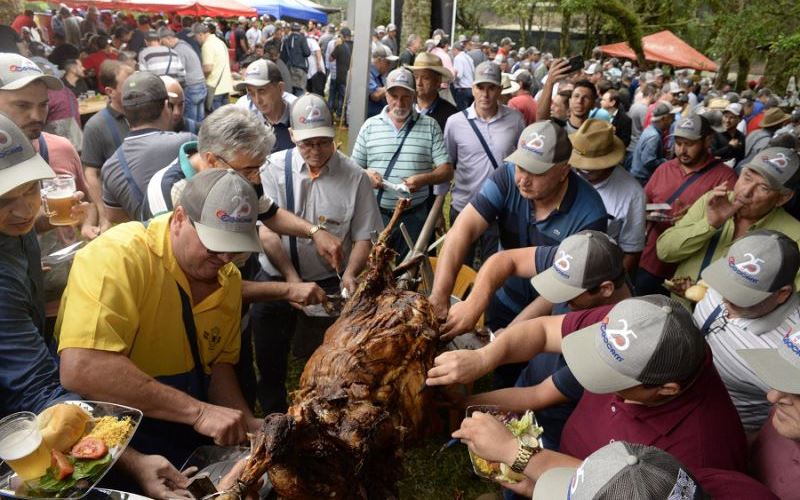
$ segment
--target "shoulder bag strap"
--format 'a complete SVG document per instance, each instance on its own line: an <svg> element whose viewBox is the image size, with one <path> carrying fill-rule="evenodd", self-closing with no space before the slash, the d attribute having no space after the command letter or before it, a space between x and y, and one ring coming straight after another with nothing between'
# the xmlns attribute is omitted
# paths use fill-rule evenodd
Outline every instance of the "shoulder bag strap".
<svg viewBox="0 0 800 500"><path fill-rule="evenodd" d="M168 52L169 56L168 63L165 71L165 75L169 76L169 71L171 67L172 57L172 51L169 47L168 49Z"/></svg>
<svg viewBox="0 0 800 500"><path fill-rule="evenodd" d="M142 203L144 200L144 194L136 183L134 179L125 155L123 149L123 145L116 149L116 156L123 175L138 203Z"/></svg>
<svg viewBox="0 0 800 500"><path fill-rule="evenodd" d="M292 149L287 149L285 153L284 170L285 182L286 204L286 209L293 214L295 210L295 204L293 188L292 163ZM298 273L300 273L300 266L299 255L297 245L297 237L289 235L290 257L293 265Z"/></svg>
<svg viewBox="0 0 800 500"><path fill-rule="evenodd" d="M704 337L706 337L710 330L711 326L714 322L719 316L722 310L722 304L716 305L716 307L705 320L701 328L701 332Z"/></svg>
<svg viewBox="0 0 800 500"><path fill-rule="evenodd" d="M417 120L411 119L409 123L398 147L391 158L383 175L383 179L388 181L391 173L398 159L403 146L408 136L415 125L416 121ZM382 186L379 190L377 197L377 201L379 208L384 191Z"/></svg>
<svg viewBox="0 0 800 500"><path fill-rule="evenodd" d="M111 114L107 107L101 111L102 116L103 115L108 127L114 141L115 147L118 148L122 145L122 138L120 133L119 128L114 118Z"/></svg>
<svg viewBox="0 0 800 500"><path fill-rule="evenodd" d="M38 138L39 150L39 155L43 158L45 162L49 164L49 150L45 139L41 132Z"/></svg>
<svg viewBox="0 0 800 500"><path fill-rule="evenodd" d="M664 203L671 204L688 188L699 179L706 172L712 168L717 165L718 161L712 160L708 165L704 167L700 170L694 173L685 180L679 187Z"/></svg>
<svg viewBox="0 0 800 500"><path fill-rule="evenodd" d="M716 230L710 241L707 249L698 272L697 278L698 282L703 271L711 262L714 254L717 247L722 234L724 225Z"/></svg>
<svg viewBox="0 0 800 500"><path fill-rule="evenodd" d="M205 373L204 373L197 343L197 335L191 303L187 294L176 281L176 285L181 299L182 315L186 336L191 349L194 365L192 372L196 380L197 388L201 400L206 402L207 398L206 394L207 392L205 381Z"/></svg>
<svg viewBox="0 0 800 500"><path fill-rule="evenodd" d="M499 165L480 131L477 126L474 122L474 119L470 119L466 110L462 111L462 112L473 130L484 150L487 156L491 162L494 169L497 169Z"/></svg>

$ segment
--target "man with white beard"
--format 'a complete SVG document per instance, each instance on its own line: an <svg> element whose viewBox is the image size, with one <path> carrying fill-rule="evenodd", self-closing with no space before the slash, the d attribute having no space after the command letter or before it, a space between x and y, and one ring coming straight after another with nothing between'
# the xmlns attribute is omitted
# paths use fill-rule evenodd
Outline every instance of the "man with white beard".
<svg viewBox="0 0 800 500"><path fill-rule="evenodd" d="M429 211L433 197L433 186L452 180L454 171L445 148L441 129L435 120L429 116L419 114L414 110L415 82L414 76L408 69L400 68L390 72L386 79L386 97L388 105L377 115L365 121L359 132L351 157L361 168L366 168L376 192L377 199L385 225L389 220L399 197L410 197L411 203L400 218L406 225L413 242L418 237ZM399 231L395 230L388 243L402 256L407 252L407 247ZM383 181L401 186L401 191L387 189Z"/></svg>

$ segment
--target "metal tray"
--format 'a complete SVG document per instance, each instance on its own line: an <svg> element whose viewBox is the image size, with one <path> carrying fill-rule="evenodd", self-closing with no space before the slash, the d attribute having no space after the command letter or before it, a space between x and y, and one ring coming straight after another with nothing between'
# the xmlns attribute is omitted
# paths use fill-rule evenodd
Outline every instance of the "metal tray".
<svg viewBox="0 0 800 500"><path fill-rule="evenodd" d="M116 462L126 448L137 429L142 419L142 412L137 409L111 403L91 401L65 401L65 403L78 405L95 418L110 416L119 418L130 417L133 424L131 431L123 443L110 449L112 459L103 472L86 488L71 488L66 495L58 497L40 496L32 496L28 494L27 488L19 479L9 465L4 462L0 462L0 495L13 498L24 499L44 499L57 498L80 499L86 496L103 478Z"/></svg>

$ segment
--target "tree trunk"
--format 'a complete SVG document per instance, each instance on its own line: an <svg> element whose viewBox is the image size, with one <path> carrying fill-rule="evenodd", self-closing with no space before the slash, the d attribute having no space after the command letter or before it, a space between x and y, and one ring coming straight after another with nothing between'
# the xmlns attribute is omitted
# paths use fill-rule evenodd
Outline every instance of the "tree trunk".
<svg viewBox="0 0 800 500"><path fill-rule="evenodd" d="M562 17L560 38L559 57L568 57L570 53L570 34L571 12L565 9L562 9Z"/></svg>
<svg viewBox="0 0 800 500"><path fill-rule="evenodd" d="M737 91L743 91L747 86L747 77L749 72L750 66L750 59L749 55L741 55L737 57L738 69L737 74L736 87Z"/></svg>
<svg viewBox="0 0 800 500"><path fill-rule="evenodd" d="M424 40L430 37L431 31L430 20L432 11L431 0L405 0L403 6L403 28L405 33L410 34L419 34Z"/></svg>
<svg viewBox="0 0 800 500"><path fill-rule="evenodd" d="M730 68L730 62L732 58L732 54L729 52L725 52L722 57L719 66L717 76L715 80L714 85L718 89L723 87L727 82L728 75Z"/></svg>

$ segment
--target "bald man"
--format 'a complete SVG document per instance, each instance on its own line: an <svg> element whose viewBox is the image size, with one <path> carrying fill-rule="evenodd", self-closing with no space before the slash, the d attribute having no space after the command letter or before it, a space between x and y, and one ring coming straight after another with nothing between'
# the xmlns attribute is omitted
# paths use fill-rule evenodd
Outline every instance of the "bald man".
<svg viewBox="0 0 800 500"><path fill-rule="evenodd" d="M169 76L160 76L166 87L168 94L168 101L171 111L171 130L175 132L189 132L193 134L197 134L199 128L199 124L190 118L186 118L184 114L184 92L182 87L176 79Z"/></svg>

